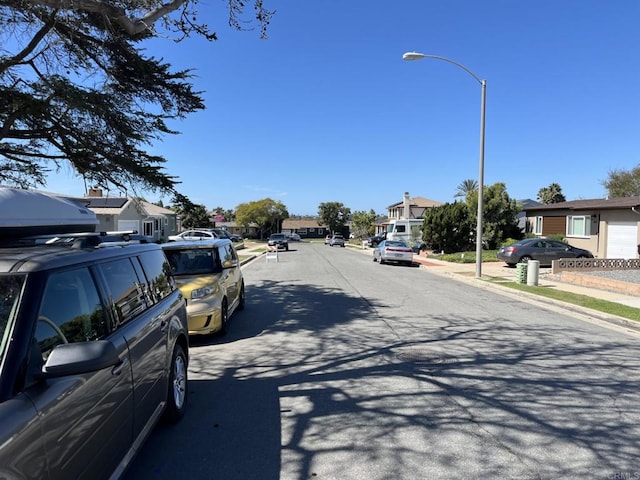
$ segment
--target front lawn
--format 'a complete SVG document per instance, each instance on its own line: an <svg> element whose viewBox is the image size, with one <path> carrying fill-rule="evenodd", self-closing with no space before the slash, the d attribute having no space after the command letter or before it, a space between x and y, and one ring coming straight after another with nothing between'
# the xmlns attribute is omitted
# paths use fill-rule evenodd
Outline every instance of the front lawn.
<svg viewBox="0 0 640 480"><path fill-rule="evenodd" d="M466 252L460 252L449 254L430 253L429 258L455 263L476 263L476 251L468 251ZM482 262L495 262L499 261L497 257L497 250L482 250Z"/></svg>

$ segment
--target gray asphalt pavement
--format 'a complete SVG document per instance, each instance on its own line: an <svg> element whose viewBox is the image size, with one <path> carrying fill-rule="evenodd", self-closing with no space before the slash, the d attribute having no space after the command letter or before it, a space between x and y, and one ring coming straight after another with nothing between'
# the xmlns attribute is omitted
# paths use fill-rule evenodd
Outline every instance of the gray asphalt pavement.
<svg viewBox="0 0 640 480"><path fill-rule="evenodd" d="M247 284L247 308L232 319L228 336L194 340L191 350L189 411L181 424L155 430L126 478L260 480L332 479L336 480L421 479L536 479L633 478L620 475L640 475L640 394L636 387L640 380L639 335L608 325L600 325L442 275L423 268L380 265L350 250L305 244L280 255L277 263L260 257L243 267Z"/></svg>

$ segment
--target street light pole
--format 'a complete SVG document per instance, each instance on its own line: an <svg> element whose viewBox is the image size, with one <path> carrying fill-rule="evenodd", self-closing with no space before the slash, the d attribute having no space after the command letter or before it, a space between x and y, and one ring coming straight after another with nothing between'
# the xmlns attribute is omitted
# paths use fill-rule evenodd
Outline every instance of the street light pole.
<svg viewBox="0 0 640 480"><path fill-rule="evenodd" d="M485 117L486 95L486 80L481 79L469 69L463 65L450 59L445 57L414 52L408 52L403 55L403 60L411 61L425 58L429 58L446 61L460 68L466 72L479 82L481 86L480 150L479 155L478 192L477 226L476 247L476 265L475 278L481 278L482 274L483 224L483 220L484 200L483 196L484 178L484 157L485 135Z"/></svg>

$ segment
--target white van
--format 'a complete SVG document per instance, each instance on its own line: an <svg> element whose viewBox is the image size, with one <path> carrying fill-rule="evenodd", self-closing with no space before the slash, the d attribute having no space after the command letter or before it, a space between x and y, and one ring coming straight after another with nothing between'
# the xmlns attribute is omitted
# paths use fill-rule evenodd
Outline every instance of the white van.
<svg viewBox="0 0 640 480"><path fill-rule="evenodd" d="M423 223L423 219L392 219L387 226L387 231L386 238L390 240L404 240L409 246L415 241L421 238L422 233L421 231Z"/></svg>

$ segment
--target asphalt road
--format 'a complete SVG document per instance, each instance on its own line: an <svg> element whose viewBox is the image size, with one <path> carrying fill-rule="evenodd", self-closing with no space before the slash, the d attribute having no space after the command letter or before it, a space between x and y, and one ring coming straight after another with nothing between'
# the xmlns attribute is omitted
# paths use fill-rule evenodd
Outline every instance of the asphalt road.
<svg viewBox="0 0 640 480"><path fill-rule="evenodd" d="M291 251L279 253L279 262L267 262L261 257L243 267L247 288L247 308L233 317L227 336L192 340L188 413L179 424L155 429L126 476L130 479L299 480L303 479L362 480L393 479L589 479L640 478L640 336L588 322L432 273L423 268L376 264L360 253L318 244L291 244Z"/></svg>

